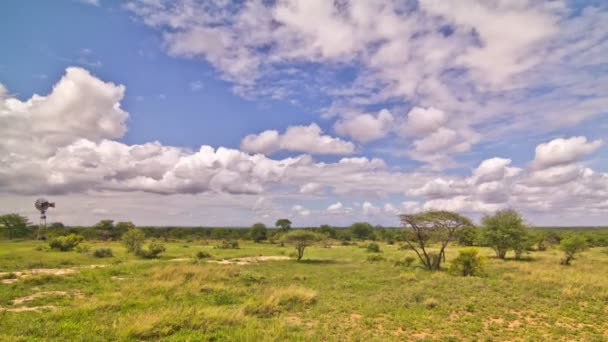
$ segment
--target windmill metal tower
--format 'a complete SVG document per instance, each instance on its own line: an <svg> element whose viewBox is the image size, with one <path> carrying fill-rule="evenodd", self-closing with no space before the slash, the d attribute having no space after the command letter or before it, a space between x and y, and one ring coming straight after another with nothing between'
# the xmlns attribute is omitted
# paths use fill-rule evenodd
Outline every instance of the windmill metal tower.
<svg viewBox="0 0 608 342"><path fill-rule="evenodd" d="M37 239L45 239L46 227L47 223L46 218L46 212L50 207L55 208L55 202L50 202L43 198L36 199L35 205L36 209L40 211L41 215L40 216L39 227L37 235Z"/></svg>

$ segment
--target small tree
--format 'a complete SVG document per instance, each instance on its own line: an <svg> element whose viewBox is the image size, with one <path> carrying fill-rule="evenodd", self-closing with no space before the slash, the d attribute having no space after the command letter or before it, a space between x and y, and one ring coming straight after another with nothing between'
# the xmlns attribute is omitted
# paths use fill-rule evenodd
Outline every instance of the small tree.
<svg viewBox="0 0 608 342"><path fill-rule="evenodd" d="M29 223L28 219L24 216L14 213L10 213L12 214L7 214L0 216L0 224L6 228L8 232L8 237L10 241L15 237L21 235L25 232L27 232Z"/></svg>
<svg viewBox="0 0 608 342"><path fill-rule="evenodd" d="M430 270L439 270L441 265L442 260L445 260L445 249L449 243L455 238L455 232L459 229L465 226L472 226L472 222L467 218L456 213L445 211L428 211L415 214L407 215L400 215L402 224L407 228L411 228L413 235L413 239L409 238L405 240L408 245L417 255L424 266ZM429 245L433 243L439 243L439 252L430 252Z"/></svg>
<svg viewBox="0 0 608 342"><path fill-rule="evenodd" d="M330 226L325 224L324 224L319 227L319 232L322 234L326 235L328 238L335 239L337 236L336 230Z"/></svg>
<svg viewBox="0 0 608 342"><path fill-rule="evenodd" d="M549 236L549 235L546 231L538 230L532 236L533 240L536 245L536 250L539 251L545 251L547 248L547 240Z"/></svg>
<svg viewBox="0 0 608 342"><path fill-rule="evenodd" d="M322 236L313 232L302 230L295 230L297 231L292 231L286 234L282 237L282 241L295 247L297 251L297 260L299 261L303 258L305 248L309 246L322 239Z"/></svg>
<svg viewBox="0 0 608 342"><path fill-rule="evenodd" d="M562 265L570 265L571 261L575 259L575 255L587 249L587 243L586 239L582 236L578 235L574 235L567 238L561 240L560 244L560 248L565 254L564 258L560 261Z"/></svg>
<svg viewBox="0 0 608 342"><path fill-rule="evenodd" d="M257 243L267 239L267 230L266 226L262 223L257 223L252 226L252 227L250 231L250 235L252 240Z"/></svg>
<svg viewBox="0 0 608 342"><path fill-rule="evenodd" d="M484 233L484 239L487 245L494 249L498 258L503 259L506 257L506 253L510 250L515 250L516 256L520 255L528 244L528 229L521 216L516 210L509 209L497 211L494 215L485 215L482 221L485 228Z"/></svg>
<svg viewBox="0 0 608 342"><path fill-rule="evenodd" d="M133 253L138 254L142 247L145 240L145 235L143 231L139 229L135 228L131 229L124 234L123 235L122 240L128 251Z"/></svg>
<svg viewBox="0 0 608 342"><path fill-rule="evenodd" d="M292 222L288 219L280 219L276 221L275 226L276 227L281 229L282 231L287 232L291 227Z"/></svg>
<svg viewBox="0 0 608 342"><path fill-rule="evenodd" d="M100 220L96 225L95 223L94 228L101 230L110 230L114 229L114 227L113 220Z"/></svg>
<svg viewBox="0 0 608 342"><path fill-rule="evenodd" d="M352 236L356 239L363 240L367 239L373 236L374 233L372 225L366 222L359 222L352 224L350 228Z"/></svg>
<svg viewBox="0 0 608 342"><path fill-rule="evenodd" d="M483 274L483 265L484 261L482 257L479 255L479 251L475 248L470 247L459 250L459 254L451 263L450 270L455 273L459 274L463 276L475 276Z"/></svg>

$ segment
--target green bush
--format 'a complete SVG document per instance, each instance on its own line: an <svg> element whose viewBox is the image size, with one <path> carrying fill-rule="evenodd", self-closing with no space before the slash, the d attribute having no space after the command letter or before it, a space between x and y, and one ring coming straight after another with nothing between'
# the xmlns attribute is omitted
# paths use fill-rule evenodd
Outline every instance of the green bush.
<svg viewBox="0 0 608 342"><path fill-rule="evenodd" d="M147 248L141 248L136 254L141 257L149 259L156 258L162 253L165 252L165 248L162 244L155 242L151 242L148 246Z"/></svg>
<svg viewBox="0 0 608 342"><path fill-rule="evenodd" d="M70 251L74 249L79 243L83 241L83 237L79 235L73 234L69 234L71 235L57 237L51 240L49 243L50 248L61 251Z"/></svg>
<svg viewBox="0 0 608 342"><path fill-rule="evenodd" d="M367 261L370 262L378 262L387 260L383 257L384 256L379 255L370 255L367 257Z"/></svg>
<svg viewBox="0 0 608 342"><path fill-rule="evenodd" d="M377 243L372 243L368 244L366 248L367 248L367 252L370 252L377 253L381 252L380 247Z"/></svg>
<svg viewBox="0 0 608 342"><path fill-rule="evenodd" d="M145 239L145 233L140 229L134 228L129 230L122 236L122 240L128 251L137 254L142 247L144 243Z"/></svg>
<svg viewBox="0 0 608 342"><path fill-rule="evenodd" d="M217 246L216 247L216 248L223 249L239 249L239 245L238 241L234 240L228 241L230 240L223 240L221 244Z"/></svg>
<svg viewBox="0 0 608 342"><path fill-rule="evenodd" d="M416 258L411 256L407 256L403 261L399 261L395 262L396 267L397 266L401 266L410 267L416 260Z"/></svg>
<svg viewBox="0 0 608 342"><path fill-rule="evenodd" d="M204 251L199 251L198 253L197 251L196 257L197 259L201 259L210 258L211 256L210 254Z"/></svg>
<svg viewBox="0 0 608 342"><path fill-rule="evenodd" d="M464 276L478 276L483 274L483 266L484 262L483 258L479 255L479 251L475 248L466 248L459 250L459 254L451 263L450 269L453 273L458 274Z"/></svg>
<svg viewBox="0 0 608 342"><path fill-rule="evenodd" d="M90 250L90 246L88 245L79 245L75 247L76 252L83 254L87 254Z"/></svg>
<svg viewBox="0 0 608 342"><path fill-rule="evenodd" d="M113 257L113 253L112 249L108 248L99 248L95 250L92 255L97 258Z"/></svg>

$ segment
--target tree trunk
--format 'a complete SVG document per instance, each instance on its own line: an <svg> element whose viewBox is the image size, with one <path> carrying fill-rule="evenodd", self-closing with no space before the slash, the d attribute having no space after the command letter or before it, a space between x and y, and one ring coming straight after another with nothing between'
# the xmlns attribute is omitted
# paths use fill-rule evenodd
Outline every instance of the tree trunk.
<svg viewBox="0 0 608 342"><path fill-rule="evenodd" d="M505 259L507 251L506 249L498 249L497 252L497 257L501 259Z"/></svg>
<svg viewBox="0 0 608 342"><path fill-rule="evenodd" d="M297 261L300 261L302 259L304 252L304 247L300 246L298 246L297 249L298 254Z"/></svg>

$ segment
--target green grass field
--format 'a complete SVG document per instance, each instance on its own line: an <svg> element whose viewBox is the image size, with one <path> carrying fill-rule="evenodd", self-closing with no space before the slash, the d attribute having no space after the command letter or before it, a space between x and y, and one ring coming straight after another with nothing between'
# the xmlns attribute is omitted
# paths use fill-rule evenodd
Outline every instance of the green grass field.
<svg viewBox="0 0 608 342"><path fill-rule="evenodd" d="M383 341L393 340L450 341L466 340L491 341L608 341L608 255L602 247L585 251L570 267L560 266L561 252L555 249L529 254L529 261L497 260L490 249L480 249L487 258L485 277L459 277L446 272L429 272L417 267L394 266L396 261L414 253L400 250L397 245L381 244L383 261L368 261L369 252L357 246L309 247L303 260L261 261L244 264L219 264L211 261L231 258L263 256L288 256L294 251L292 247L240 241L241 249L217 249L202 242L180 242L166 243L167 250L160 259L144 260L127 253L120 243L89 242L90 248L111 247L115 257L101 259L75 252L44 251L45 243L31 241L15 242L1 241L0 246L0 295L0 341L62 340L67 341L126 340L209 341ZM34 269L71 269L68 274L57 275L37 273L13 279L19 272ZM213 257L200 261L194 258L198 251L207 251ZM448 260L456 256L458 247L451 247L447 254Z"/></svg>

